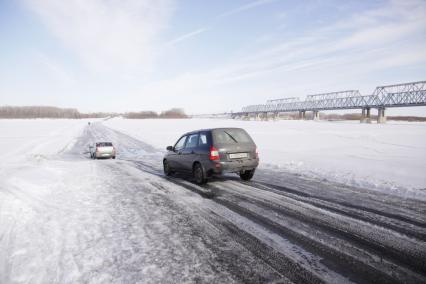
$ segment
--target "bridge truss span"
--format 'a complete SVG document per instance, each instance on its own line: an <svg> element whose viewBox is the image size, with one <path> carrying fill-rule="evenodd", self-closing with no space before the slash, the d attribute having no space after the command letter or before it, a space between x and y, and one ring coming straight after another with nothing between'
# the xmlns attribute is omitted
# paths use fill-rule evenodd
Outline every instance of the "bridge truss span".
<svg viewBox="0 0 426 284"><path fill-rule="evenodd" d="M362 109L362 122L370 122L370 109L375 107L378 111L378 122L381 123L385 122L385 108L396 107L421 106L426 106L426 81L415 82L375 87L373 94L364 96L357 90L350 90L309 95L303 101L296 97L285 98L268 100L265 104L252 105L243 107L240 112L233 113L233 117L243 116L248 117L253 114L258 117L262 115L267 117L268 113L274 113L274 115L284 112L299 112L301 119L305 118L305 111L313 111L313 119L319 119L319 111L330 110L357 109Z"/></svg>

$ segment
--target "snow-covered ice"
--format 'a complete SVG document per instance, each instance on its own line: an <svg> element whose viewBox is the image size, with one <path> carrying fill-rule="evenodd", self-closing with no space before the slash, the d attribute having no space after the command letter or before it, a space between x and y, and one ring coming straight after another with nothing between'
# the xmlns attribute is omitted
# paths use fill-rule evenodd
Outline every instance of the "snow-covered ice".
<svg viewBox="0 0 426 284"><path fill-rule="evenodd" d="M225 119L190 119L162 120L158 119L136 120L129 120L117 118L106 121L106 125L162 149L174 143L185 132L203 128L224 127L241 127L247 130L254 139L259 148L261 162L260 167L276 171L290 172L353 185L386 190L397 193L410 191L410 196L426 194L426 142L426 123L417 123L389 122L385 124L361 124L356 121L329 122L299 121L244 121Z"/></svg>
<svg viewBox="0 0 426 284"><path fill-rule="evenodd" d="M424 281L422 260L425 256L424 209L423 194L410 194L409 198L333 183L332 179L340 180L349 170L358 185L367 177L387 192L389 188L377 182L382 179L405 188L424 186L420 169L424 169L424 147L419 140L424 136L424 124L369 126L347 123L279 122L247 122L227 120L134 120L113 119L89 124L87 120L0 120L0 283L140 283L213 282L221 283L248 282L374 282L396 280L403 282ZM172 144L184 131L217 126L236 126L246 128L258 143L263 164L253 182L245 183L229 176L200 187L181 177L168 178L162 175L161 158L166 146ZM118 150L117 160L89 160L87 146L93 141L112 141ZM413 172L389 174L398 168L392 164L397 163ZM402 177L414 179L403 182ZM333 161L321 164L326 158ZM356 169L364 164L367 169ZM381 172L374 168L384 166ZM359 263L348 266L344 263Z"/></svg>
<svg viewBox="0 0 426 284"><path fill-rule="evenodd" d="M24 159L39 158L58 154L65 151L70 148L81 133L89 120L51 119L14 119L10 120L4 119L0 119L0 159L0 163L7 163Z"/></svg>

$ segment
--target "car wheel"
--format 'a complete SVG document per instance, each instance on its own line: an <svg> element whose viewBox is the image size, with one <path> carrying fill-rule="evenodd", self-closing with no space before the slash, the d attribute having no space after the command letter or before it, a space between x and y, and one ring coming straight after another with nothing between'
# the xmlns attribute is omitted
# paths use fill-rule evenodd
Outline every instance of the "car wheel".
<svg viewBox="0 0 426 284"><path fill-rule="evenodd" d="M252 179L254 175L255 170L254 169L252 170L247 170L239 174L241 179L245 181L248 181Z"/></svg>
<svg viewBox="0 0 426 284"><path fill-rule="evenodd" d="M167 177L168 176L172 175L173 171L172 171L170 166L167 160L164 160L163 163L163 167L164 173Z"/></svg>
<svg viewBox="0 0 426 284"><path fill-rule="evenodd" d="M117 157L113 156L112 159L115 159Z"/></svg>
<svg viewBox="0 0 426 284"><path fill-rule="evenodd" d="M204 184L207 182L207 178L206 177L203 169L200 163L196 163L193 168L193 175L195 179L195 182L200 185L203 184Z"/></svg>

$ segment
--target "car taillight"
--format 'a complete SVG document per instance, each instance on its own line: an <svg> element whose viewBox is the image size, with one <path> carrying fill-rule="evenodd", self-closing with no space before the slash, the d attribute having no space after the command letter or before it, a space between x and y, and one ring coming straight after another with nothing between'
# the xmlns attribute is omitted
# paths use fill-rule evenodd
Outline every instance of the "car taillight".
<svg viewBox="0 0 426 284"><path fill-rule="evenodd" d="M259 152L257 146L256 148L256 157L258 160L259 156Z"/></svg>
<svg viewBox="0 0 426 284"><path fill-rule="evenodd" d="M210 160L219 160L220 156L219 158L219 152L215 147L211 146L210 149Z"/></svg>
<svg viewBox="0 0 426 284"><path fill-rule="evenodd" d="M115 153L115 147L112 148L113 153Z"/></svg>

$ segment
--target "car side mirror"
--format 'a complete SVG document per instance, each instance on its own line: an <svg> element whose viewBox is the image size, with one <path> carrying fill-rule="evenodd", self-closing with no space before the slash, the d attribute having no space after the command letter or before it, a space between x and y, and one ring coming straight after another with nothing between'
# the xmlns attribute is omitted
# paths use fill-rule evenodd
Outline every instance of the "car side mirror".
<svg viewBox="0 0 426 284"><path fill-rule="evenodd" d="M167 149L169 151L173 151L173 146L167 146L166 150Z"/></svg>

